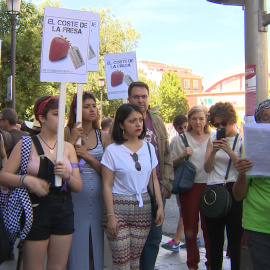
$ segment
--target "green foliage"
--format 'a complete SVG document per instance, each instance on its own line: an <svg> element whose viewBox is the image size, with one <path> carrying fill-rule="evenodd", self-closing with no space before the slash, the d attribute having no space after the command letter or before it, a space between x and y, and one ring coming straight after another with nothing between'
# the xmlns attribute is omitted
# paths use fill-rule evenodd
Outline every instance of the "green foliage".
<svg viewBox="0 0 270 270"><path fill-rule="evenodd" d="M176 74L168 72L164 72L163 78L159 86L156 91L150 91L150 106L152 107L160 105L160 110L159 108L158 113L163 119L165 123L173 122L174 117L179 114L186 114L189 107L187 101L185 94L182 89L180 85L180 80L178 79Z"/></svg>
<svg viewBox="0 0 270 270"><path fill-rule="evenodd" d="M59 1L46 0L38 6L28 2L22 1L21 7L21 11L18 17L17 24L16 47L16 110L21 119L31 119L32 115L32 108L34 103L37 98L43 95L48 94L59 95L59 83L52 83L40 82L39 78L40 74L40 61L42 33L42 24L44 9L45 6L49 6L60 7ZM98 86L98 76L105 76L103 57L104 54L125 52L135 50L137 46L140 35L132 26L129 21L120 22L111 12L108 8L98 11L89 9L88 11L98 12L100 16L100 59L98 72L88 72L88 77L87 84L83 84L83 90L93 91L96 96L98 107L100 103L100 90ZM0 94L1 108L9 107L9 103L6 99L7 78L10 74L11 36L11 25L9 15L7 14L6 1L0 0L0 38L2 41L2 60L0 84ZM117 108L122 104L122 100L114 100L108 101L106 91L106 84L103 93L103 116L114 114ZM67 83L67 107L68 109L76 90L76 84Z"/></svg>

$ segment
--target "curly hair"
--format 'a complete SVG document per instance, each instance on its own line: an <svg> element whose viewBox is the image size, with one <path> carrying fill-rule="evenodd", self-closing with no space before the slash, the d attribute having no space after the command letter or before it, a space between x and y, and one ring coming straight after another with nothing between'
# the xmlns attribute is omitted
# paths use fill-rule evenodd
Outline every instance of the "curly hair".
<svg viewBox="0 0 270 270"><path fill-rule="evenodd" d="M211 106L209 110L209 117L210 125L214 126L213 125L215 124L214 119L215 117L219 117L223 119L225 121L230 124L235 124L237 121L237 115L235 109L231 103L229 102L219 102L214 105Z"/></svg>

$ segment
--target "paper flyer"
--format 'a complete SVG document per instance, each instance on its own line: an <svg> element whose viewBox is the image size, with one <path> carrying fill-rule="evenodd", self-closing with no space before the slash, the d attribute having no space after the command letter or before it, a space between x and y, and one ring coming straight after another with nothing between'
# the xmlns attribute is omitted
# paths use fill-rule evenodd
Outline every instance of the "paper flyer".
<svg viewBox="0 0 270 270"><path fill-rule="evenodd" d="M91 12L73 10L51 7L45 7L44 13L41 58L40 77L40 81L53 82L62 82L85 83L87 82L87 68L88 54L90 41L89 41L91 21Z"/></svg>
<svg viewBox="0 0 270 270"><path fill-rule="evenodd" d="M126 53L110 54L104 55L105 68L107 88L107 95L109 100L123 98L128 98L128 87L132 81L138 81L137 69L136 54L135 52L128 52Z"/></svg>

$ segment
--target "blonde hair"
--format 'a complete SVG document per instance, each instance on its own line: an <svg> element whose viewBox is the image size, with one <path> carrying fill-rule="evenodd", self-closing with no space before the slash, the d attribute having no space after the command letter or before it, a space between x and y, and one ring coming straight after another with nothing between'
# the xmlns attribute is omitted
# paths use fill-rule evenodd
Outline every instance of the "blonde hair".
<svg viewBox="0 0 270 270"><path fill-rule="evenodd" d="M190 124L190 120L192 115L199 112L203 112L205 115L206 125L204 127L204 132L206 133L210 133L208 117L208 112L206 107L201 105L196 105L198 106L193 106L188 112L188 117L187 115L188 121L187 133L188 131L189 133L192 129L192 126Z"/></svg>

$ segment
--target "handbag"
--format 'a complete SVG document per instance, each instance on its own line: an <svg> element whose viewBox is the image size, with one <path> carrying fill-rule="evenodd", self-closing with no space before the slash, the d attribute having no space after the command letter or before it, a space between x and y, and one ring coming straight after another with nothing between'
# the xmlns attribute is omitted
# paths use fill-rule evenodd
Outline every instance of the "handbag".
<svg viewBox="0 0 270 270"><path fill-rule="evenodd" d="M228 178L231 165L231 159L229 159L229 161L223 185L208 185L202 192L200 196L200 207L203 213L206 217L213 218L220 218L224 216L230 211L232 204L232 197L230 193L227 189L226 187L226 183ZM239 134L237 133L235 137L232 149L234 151Z"/></svg>
<svg viewBox="0 0 270 270"><path fill-rule="evenodd" d="M151 201L151 210L152 216L155 220L156 219L158 207L158 205L156 201L155 190L154 188L153 175L152 176L153 192L153 194L149 188L148 191ZM149 144L149 142L147 142L148 150L149 150L151 165L151 169L152 167L152 159L151 152Z"/></svg>
<svg viewBox="0 0 270 270"><path fill-rule="evenodd" d="M13 246L15 242L17 237L19 237L21 241L24 241L31 228L33 219L33 214L31 201L29 197L28 193L25 187L9 188L1 186L0 196L1 210L3 216L3 220L8 234L10 244ZM31 137L27 136L22 136L21 161L20 168L17 174L22 175L27 173L27 167L31 149L32 142ZM24 211L24 225L21 230L21 216Z"/></svg>
<svg viewBox="0 0 270 270"><path fill-rule="evenodd" d="M180 194L192 188L196 174L196 169L194 165L189 161L189 157L188 156L184 158L184 159L174 170L174 177L172 190L172 194ZM189 147L189 145L185 134L182 134L178 136L180 136L185 146L185 147Z"/></svg>

